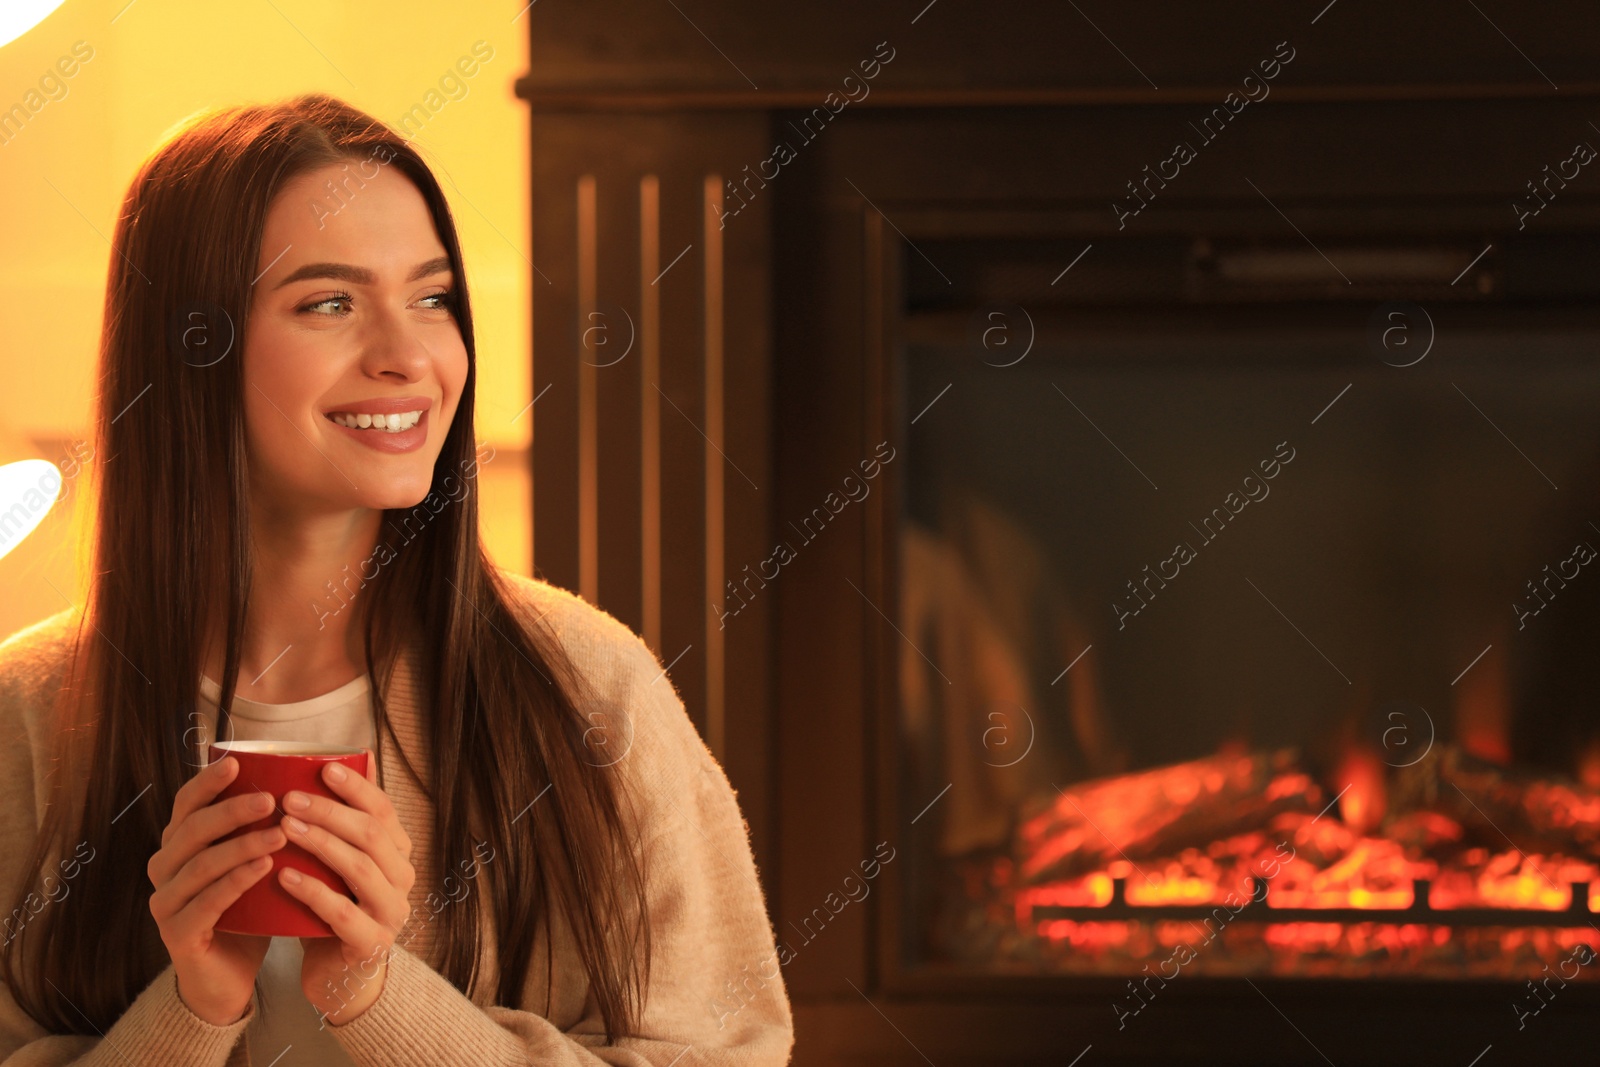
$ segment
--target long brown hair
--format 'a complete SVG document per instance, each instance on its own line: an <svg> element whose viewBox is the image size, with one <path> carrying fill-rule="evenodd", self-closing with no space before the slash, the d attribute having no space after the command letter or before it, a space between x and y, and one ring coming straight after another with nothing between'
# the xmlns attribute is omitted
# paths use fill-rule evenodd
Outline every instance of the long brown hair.
<svg viewBox="0 0 1600 1067"><path fill-rule="evenodd" d="M242 360L223 347L246 323L268 206L287 181L312 169L385 155L422 193L454 271L457 319L470 363L465 385L433 474L433 493L474 459L475 344L460 243L443 192L422 157L394 130L335 98L312 93L268 105L215 109L191 120L147 159L131 184L115 227L101 345L95 455L112 458L95 474L92 578L55 739L64 754L81 745L93 754L55 762L53 801L13 899L20 906L52 858L82 841L95 852L64 898L42 909L0 953L0 969L18 1004L51 1032L104 1033L157 974L150 962L167 956L149 907L148 859L158 849L178 789L202 761L192 730L209 620L226 620L225 665L216 734L223 738L236 684L252 573ZM360 617L377 729L394 734L382 698L402 646L424 650L418 680L431 775L438 871L468 870L477 837L493 849L493 877L437 916L438 971L467 995L479 976L479 896L490 897L499 973L495 1004L518 1007L531 962L535 930L562 908L611 1041L638 1024L649 974L649 933L635 826L624 816L630 800L614 770L587 748L586 686L546 624L519 625L505 584L481 547L475 492L467 492L423 526L370 585ZM526 801L548 785L550 796L529 809Z"/></svg>

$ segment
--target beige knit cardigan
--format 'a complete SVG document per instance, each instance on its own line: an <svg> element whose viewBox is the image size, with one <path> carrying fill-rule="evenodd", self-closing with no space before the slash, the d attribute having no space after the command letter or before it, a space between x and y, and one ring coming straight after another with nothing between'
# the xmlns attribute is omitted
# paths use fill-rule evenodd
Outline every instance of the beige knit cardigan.
<svg viewBox="0 0 1600 1067"><path fill-rule="evenodd" d="M471 1000L428 964L435 942L431 917L445 897L433 850L433 806L400 759L386 730L379 740L385 788L413 845L412 923L392 946L382 995L361 1016L330 1030L355 1063L368 1067L467 1065L714 1065L772 1067L788 1062L794 1041L792 1016L744 819L725 773L700 738L655 653L622 623L579 597L536 579L501 571L515 593L513 608L525 622L543 617L593 688L608 737L638 800L653 955L647 999L637 1031L605 1045L604 1028L565 919L555 915L553 982L545 981L545 924L540 924L522 1002L512 1008L491 1003L498 973L486 912L480 927L482 971ZM0 1065L158 1065L162 1067L238 1067L251 1063L245 1033L258 1005L230 1025L216 1026L194 1015L178 996L175 970L163 952L164 967L103 1037L47 1033L0 984ZM11 636L0 647L0 885L9 890L39 830L46 797L51 702L62 685L78 618L69 609ZM415 666L402 654L387 694L387 711L411 765L429 774ZM141 869L136 893L153 890ZM492 856L477 877L493 875ZM87 864L78 877L98 876Z"/></svg>

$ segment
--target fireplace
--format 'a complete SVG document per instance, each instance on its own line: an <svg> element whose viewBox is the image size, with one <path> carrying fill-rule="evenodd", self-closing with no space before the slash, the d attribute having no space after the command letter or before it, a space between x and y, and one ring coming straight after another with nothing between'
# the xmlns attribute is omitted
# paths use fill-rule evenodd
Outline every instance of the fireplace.
<svg viewBox="0 0 1600 1067"><path fill-rule="evenodd" d="M931 242L904 253L896 378L901 505L889 520L898 548L897 689L917 923L909 957L931 967L1127 977L1156 987L1182 975L1540 980L1564 961L1574 980L1600 950L1600 719L1589 713L1587 635L1600 634L1600 594L1583 583L1600 535L1592 488L1600 479L1600 369L1589 356L1599 338L1583 297L1529 309L1528 264L1557 265L1572 288L1600 289L1600 242L1529 240L1493 248L1447 293L1450 276L1474 259L1471 238L1326 243L1327 262L1303 245L1197 237L1130 244L1099 261L1084 253L1069 291L1042 286L1090 242ZM1135 988L1116 1010L1131 1019L1151 990Z"/></svg>
<svg viewBox="0 0 1600 1067"><path fill-rule="evenodd" d="M1374 50L1371 15L1345 2L1291 13L1263 2L1216 10L1055 5L993 17L947 4L752 14L745 7L530 9L534 63L518 89L533 111L535 322L535 564L647 635L739 793L765 883L797 1025L796 1064L1495 1064L1581 1055L1600 995L1600 736L1595 715L1600 473L1600 204L1573 144L1595 144L1587 28L1576 14L1521 27L1432 2L1384 13L1384 49ZM1215 118L1242 73L1275 59L1270 99ZM625 358L580 358L597 316L626 324ZM871 61L871 93L832 108L827 94Z"/></svg>

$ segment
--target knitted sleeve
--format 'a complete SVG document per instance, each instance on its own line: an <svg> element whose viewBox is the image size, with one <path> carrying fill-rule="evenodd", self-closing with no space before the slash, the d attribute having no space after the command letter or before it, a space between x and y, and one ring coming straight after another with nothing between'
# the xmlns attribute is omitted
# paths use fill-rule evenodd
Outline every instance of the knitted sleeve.
<svg viewBox="0 0 1600 1067"><path fill-rule="evenodd" d="M256 1011L254 1000L244 1017L227 1026L216 1026L195 1015L179 997L175 970L169 963L134 1000L105 1035L51 1034L19 1007L10 990L0 981L0 1065L117 1065L152 1063L223 1067ZM39 829L35 764L49 752L49 739L41 735L49 704L60 687L75 621L70 609L20 631L0 643L0 885L7 894L17 884ZM57 878L49 889L42 885L0 924L0 940L10 943L42 909L57 906L71 890L71 882ZM86 867L80 877L94 876L92 868ZM0 907L12 909L9 897Z"/></svg>

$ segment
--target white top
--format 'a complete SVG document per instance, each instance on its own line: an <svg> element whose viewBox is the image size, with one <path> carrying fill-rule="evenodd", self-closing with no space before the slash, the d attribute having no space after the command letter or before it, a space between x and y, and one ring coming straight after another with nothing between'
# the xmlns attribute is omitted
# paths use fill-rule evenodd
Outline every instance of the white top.
<svg viewBox="0 0 1600 1067"><path fill-rule="evenodd" d="M266 1067L323 1067L330 1064L355 1066L301 990L302 946L298 937L273 937L260 972L264 1002L246 1029L251 1062ZM377 748L371 712L369 676L364 675L328 693L307 700L282 704L259 703L235 696L225 740L309 741L335 746ZM202 675L200 709L204 723L199 727L202 752L207 751L215 730L220 685Z"/></svg>

